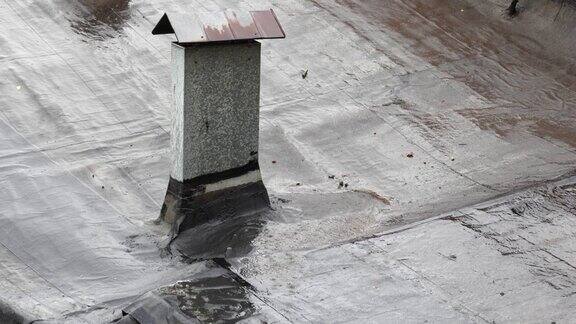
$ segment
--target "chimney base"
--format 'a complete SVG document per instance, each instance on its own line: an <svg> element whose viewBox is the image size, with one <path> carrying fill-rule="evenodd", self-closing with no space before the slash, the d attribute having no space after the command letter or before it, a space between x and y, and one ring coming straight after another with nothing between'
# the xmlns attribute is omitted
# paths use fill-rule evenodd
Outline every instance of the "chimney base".
<svg viewBox="0 0 576 324"><path fill-rule="evenodd" d="M188 180L180 181L171 177L169 182L167 191L160 215L160 220L172 224L172 239L183 229L187 229L214 219L225 217L245 216L249 214L261 212L270 208L268 193L262 181L257 161L253 160L243 167L203 176Z"/></svg>

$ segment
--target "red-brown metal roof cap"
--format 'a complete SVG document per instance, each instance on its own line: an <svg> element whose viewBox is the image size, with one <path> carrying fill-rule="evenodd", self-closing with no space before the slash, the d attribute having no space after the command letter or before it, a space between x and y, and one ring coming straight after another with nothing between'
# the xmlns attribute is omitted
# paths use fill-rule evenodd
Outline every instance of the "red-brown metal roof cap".
<svg viewBox="0 0 576 324"><path fill-rule="evenodd" d="M161 34L175 34L178 42L182 44L232 41L243 40L285 38L285 34L273 10L272 9L260 11L252 11L244 13L239 13L229 10L222 12L218 12L207 14L193 14L165 13L153 29L152 34L156 35Z"/></svg>

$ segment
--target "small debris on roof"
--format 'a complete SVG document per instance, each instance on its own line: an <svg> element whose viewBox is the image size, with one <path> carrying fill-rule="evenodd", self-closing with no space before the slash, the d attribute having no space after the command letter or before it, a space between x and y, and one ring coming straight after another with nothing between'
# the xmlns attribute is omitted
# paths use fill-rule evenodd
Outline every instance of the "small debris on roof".
<svg viewBox="0 0 576 324"><path fill-rule="evenodd" d="M385 204L388 205L390 205L390 199L380 195L377 193L371 190L363 189L353 189L352 191L369 195L373 198L380 201Z"/></svg>
<svg viewBox="0 0 576 324"><path fill-rule="evenodd" d="M406 156L406 157L411 158L415 157L414 156L414 153L413 152L409 152Z"/></svg>
<svg viewBox="0 0 576 324"><path fill-rule="evenodd" d="M519 1L520 0L513 0L507 10L510 17L516 16L518 13L517 5Z"/></svg>
<svg viewBox="0 0 576 324"><path fill-rule="evenodd" d="M303 70L302 72L301 70L301 75L304 80L306 78L308 74L308 70Z"/></svg>

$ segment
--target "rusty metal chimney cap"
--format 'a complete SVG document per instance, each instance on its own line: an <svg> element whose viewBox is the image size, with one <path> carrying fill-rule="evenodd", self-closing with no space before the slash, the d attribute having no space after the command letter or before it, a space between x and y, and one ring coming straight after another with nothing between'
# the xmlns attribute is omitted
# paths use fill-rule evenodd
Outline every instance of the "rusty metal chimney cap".
<svg viewBox="0 0 576 324"><path fill-rule="evenodd" d="M228 10L223 12L219 12L207 14L193 14L165 13L153 29L152 34L156 35L161 34L175 34L179 44L184 44L199 43L220 42L244 40L264 39L285 38L285 34L273 10L271 9L260 11L252 11L245 13L239 13Z"/></svg>

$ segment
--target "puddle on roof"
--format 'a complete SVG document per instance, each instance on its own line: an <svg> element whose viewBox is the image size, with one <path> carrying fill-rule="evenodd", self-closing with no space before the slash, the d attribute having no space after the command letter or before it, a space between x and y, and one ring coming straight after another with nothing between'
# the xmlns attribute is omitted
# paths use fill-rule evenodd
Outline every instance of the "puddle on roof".
<svg viewBox="0 0 576 324"><path fill-rule="evenodd" d="M205 268L188 279L153 290L141 296L131 304L124 309L124 313L129 315L132 320L125 319L122 323L207 323L227 323L245 321L261 323L266 321L267 316L261 305L254 305L252 292L254 288L248 283L228 269L229 264L221 259L204 264Z"/></svg>
<svg viewBox="0 0 576 324"><path fill-rule="evenodd" d="M225 322L236 322L251 317L254 313L256 309L248 297L247 287L241 285L232 278L230 274L225 274L217 277L211 277L188 281L182 281L170 286L159 289L159 294L163 296L175 296L178 302L178 307L183 313L204 323Z"/></svg>
<svg viewBox="0 0 576 324"><path fill-rule="evenodd" d="M244 255L252 249L251 243L258 235L267 218L271 213L267 191L261 181L244 187L240 189L230 190L207 201L194 197L182 198L179 203L177 219L181 219L179 226L173 228L173 234L178 233L176 238L172 241L169 248L173 251L177 251L192 260L234 257Z"/></svg>
<svg viewBox="0 0 576 324"><path fill-rule="evenodd" d="M121 32L126 22L130 17L130 0L80 0L77 2L70 2L66 4L73 7L72 13L67 17L73 30L78 34L85 36L93 40L103 40L108 38L117 37Z"/></svg>
<svg viewBox="0 0 576 324"><path fill-rule="evenodd" d="M170 247L172 251L177 251L192 260L219 258L232 258L247 255L252 249L252 242L260 233L265 222L266 217L265 212L244 216L218 217L210 221L182 231L172 243Z"/></svg>

